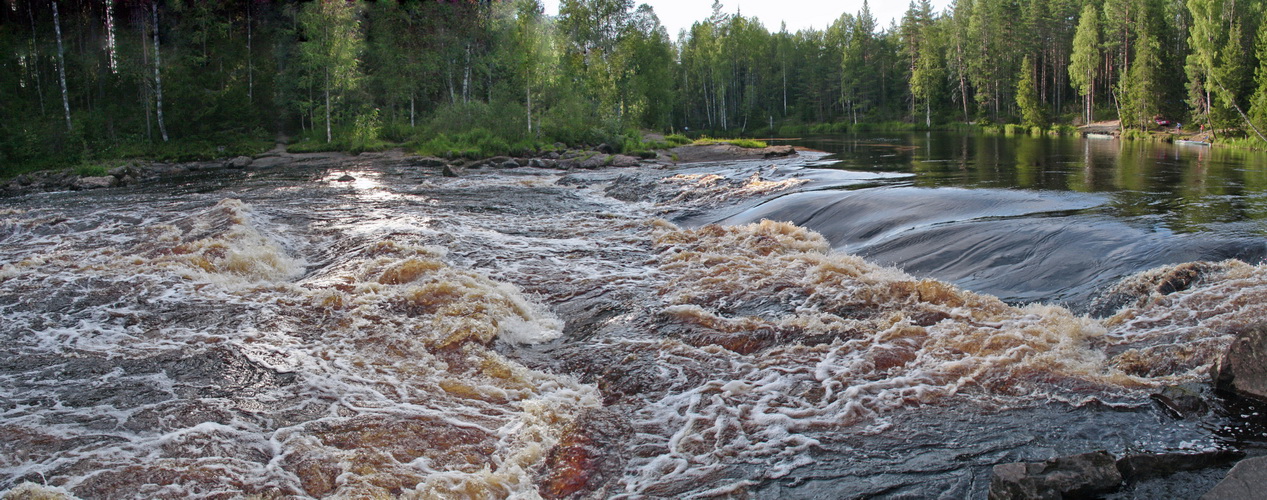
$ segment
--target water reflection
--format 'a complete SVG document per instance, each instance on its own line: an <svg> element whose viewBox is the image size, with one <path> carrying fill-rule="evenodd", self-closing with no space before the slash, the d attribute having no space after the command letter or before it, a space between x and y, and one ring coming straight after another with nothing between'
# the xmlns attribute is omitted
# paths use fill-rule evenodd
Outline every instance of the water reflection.
<svg viewBox="0 0 1267 500"><path fill-rule="evenodd" d="M1222 224L1267 219L1267 172L1263 168L1267 156L1260 152L1133 141L1083 139L1074 137L1011 137L941 133L917 133L913 134L851 135L801 139L796 144L835 153L835 168L870 171L905 172L916 174L909 182L918 187L993 188L1111 193L1106 206L1116 217L1154 217L1162 228L1181 233L1227 230ZM1261 228L1237 228L1261 234Z"/></svg>

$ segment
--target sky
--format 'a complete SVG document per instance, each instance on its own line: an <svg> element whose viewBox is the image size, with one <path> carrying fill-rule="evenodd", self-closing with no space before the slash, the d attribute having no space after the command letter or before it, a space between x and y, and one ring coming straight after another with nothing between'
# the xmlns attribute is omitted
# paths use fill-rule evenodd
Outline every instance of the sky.
<svg viewBox="0 0 1267 500"><path fill-rule="evenodd" d="M862 8L863 0L723 0L723 10L728 13L735 13L737 9L744 17L757 17L769 31L774 32L779 31L781 22L786 22L789 32L810 28L825 29L844 12L856 14ZM662 23L668 30L671 39L677 40L679 30L688 29L693 23L707 18L711 13L713 0L634 0L635 5L643 3L651 5ZM909 6L910 0L874 0L869 2L869 7L881 29L888 28L891 19L899 22ZM560 0L543 0L546 15L557 15ZM940 12L948 6L951 0L932 0L934 12Z"/></svg>

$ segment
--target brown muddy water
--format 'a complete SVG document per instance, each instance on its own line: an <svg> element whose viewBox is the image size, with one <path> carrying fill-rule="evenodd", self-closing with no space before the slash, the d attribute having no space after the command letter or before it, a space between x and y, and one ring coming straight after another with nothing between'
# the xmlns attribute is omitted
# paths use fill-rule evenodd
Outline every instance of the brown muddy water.
<svg viewBox="0 0 1267 500"><path fill-rule="evenodd" d="M1113 453L1234 448L1256 453L1264 441L1257 407L1221 406L1200 419L1174 420L1148 397L1165 385L1199 380L1234 333L1267 319L1267 268L1263 267L1261 159L1185 150L1128 151L1080 141L919 136L822 138L814 144L836 156L572 172L534 169L475 171L454 179L394 155L362 155L338 167L204 172L128 188L31 195L0 200L0 490L31 482L85 498L286 498L392 496L415 498L659 497L664 498L982 498L993 464L1105 449ZM1216 468L1132 485L1123 497L1197 496L1226 471ZM1199 278L1175 286L1174 265L1199 260Z"/></svg>

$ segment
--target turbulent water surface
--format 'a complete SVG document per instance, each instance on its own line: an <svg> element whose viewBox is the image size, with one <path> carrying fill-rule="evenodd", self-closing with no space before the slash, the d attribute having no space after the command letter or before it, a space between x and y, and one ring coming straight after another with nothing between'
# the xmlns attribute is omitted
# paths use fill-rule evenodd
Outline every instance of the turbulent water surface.
<svg viewBox="0 0 1267 500"><path fill-rule="evenodd" d="M1256 448L1263 438L1236 410L1176 421L1151 404L1149 395L1166 385L1199 380L1232 335L1267 318L1267 268L1263 268L1263 173L1244 158L1166 148L1122 152L1094 142L922 137L831 139L838 156L809 153L791 159L569 172L534 169L474 171L453 179L398 154L363 154L337 166L196 173L130 188L32 195L0 200L0 466L0 490L31 482L90 498L405 496L410 497L747 497L770 498L983 496L992 464L1104 449L1114 452ZM1193 495L1222 475L1218 469L1134 486L1127 495Z"/></svg>

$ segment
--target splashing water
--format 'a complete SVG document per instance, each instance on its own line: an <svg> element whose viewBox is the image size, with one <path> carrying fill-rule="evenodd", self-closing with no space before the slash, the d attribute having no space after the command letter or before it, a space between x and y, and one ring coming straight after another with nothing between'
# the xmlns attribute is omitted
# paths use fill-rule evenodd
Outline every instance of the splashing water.
<svg viewBox="0 0 1267 500"><path fill-rule="evenodd" d="M798 160L738 163L685 171L609 170L565 174L523 168L451 179L398 158L364 156L339 169L245 174L238 180L197 178L110 193L64 193L6 200L0 208L0 313L3 317L0 397L0 488L46 488L83 497L359 496L529 498L577 495L687 497L786 495L763 490L788 477L802 483L819 463L854 462L860 470L888 467L860 444L900 436L923 412L996 415L1014 409L1108 405L1127 417L1089 411L1054 417L1057 427L1082 419L1136 418L1158 387L1198 379L1235 332L1262 323L1267 302L1267 268L1234 261L1172 266L1132 276L1102 296L1103 321L1044 304L1015 305L833 250L824 236L785 222L681 228L655 217L747 208L822 180ZM1139 432L1158 447L1215 439L1198 427ZM966 423L952 429L968 448L998 432ZM950 476L972 476L998 458L983 453L978 462L948 466ZM910 484L877 479L873 494ZM1011 433L1006 451L1033 446ZM929 474L914 464L906 469L917 481Z"/></svg>

